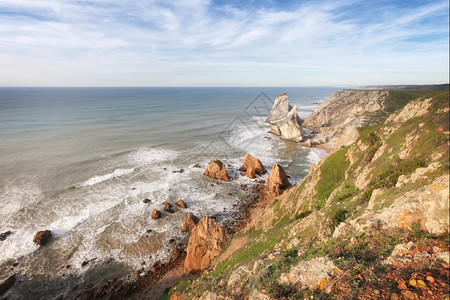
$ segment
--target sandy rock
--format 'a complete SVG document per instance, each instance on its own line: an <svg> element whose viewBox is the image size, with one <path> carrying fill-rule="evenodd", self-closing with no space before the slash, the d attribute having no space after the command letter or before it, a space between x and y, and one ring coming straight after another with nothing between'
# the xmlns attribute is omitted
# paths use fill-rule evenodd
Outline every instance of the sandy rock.
<svg viewBox="0 0 450 300"><path fill-rule="evenodd" d="M203 174L212 178L228 181L230 180L228 176L226 171L226 167L220 160L216 159L215 159L208 163L208 164L207 168Z"/></svg>
<svg viewBox="0 0 450 300"><path fill-rule="evenodd" d="M269 193L275 196L277 196L281 194L281 190L289 186L290 185L287 177L285 172L283 168L277 164L274 164L270 173L270 175L267 181L267 185L266 186L268 189Z"/></svg>
<svg viewBox="0 0 450 300"><path fill-rule="evenodd" d="M161 212L158 210L154 209L151 216L153 219L157 219L161 218Z"/></svg>
<svg viewBox="0 0 450 300"><path fill-rule="evenodd" d="M164 205L164 210L171 213L174 213L173 208L172 210L172 205L166 201L165 200L162 204Z"/></svg>
<svg viewBox="0 0 450 300"><path fill-rule="evenodd" d="M45 244L52 235L50 230L43 230L45 231L40 231L35 234L33 238L33 241L36 245L41 246Z"/></svg>
<svg viewBox="0 0 450 300"><path fill-rule="evenodd" d="M6 280L1 283L0 284L0 296L6 292L7 292L9 288L13 286L16 280L14 275L11 276L6 279Z"/></svg>
<svg viewBox="0 0 450 300"><path fill-rule="evenodd" d="M187 232L191 232L194 227L198 224L199 220L194 214L190 213L185 217L185 218L183 222L182 229L182 231Z"/></svg>
<svg viewBox="0 0 450 300"><path fill-rule="evenodd" d="M192 230L186 251L187 251L184 267L189 272L203 271L208 267L212 259L220 254L223 242L227 240L229 237L226 227L217 224L213 218L207 216L202 218L195 228Z"/></svg>
<svg viewBox="0 0 450 300"><path fill-rule="evenodd" d="M243 166L239 170L245 172L245 175L250 178L256 178L255 174L259 175L263 175L267 172L259 159L255 157L248 153L244 156L243 162Z"/></svg>
<svg viewBox="0 0 450 300"><path fill-rule="evenodd" d="M180 200L182 199L178 200L175 204L179 207L183 208L187 208L187 207L186 203L182 200Z"/></svg>

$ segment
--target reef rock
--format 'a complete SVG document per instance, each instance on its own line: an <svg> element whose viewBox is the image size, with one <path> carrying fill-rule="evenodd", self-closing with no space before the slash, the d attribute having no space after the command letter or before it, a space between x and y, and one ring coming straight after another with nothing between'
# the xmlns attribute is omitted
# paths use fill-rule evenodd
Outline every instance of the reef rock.
<svg viewBox="0 0 450 300"><path fill-rule="evenodd" d="M294 142L299 142L303 140L303 132L301 126L302 122L298 115L297 108L294 104L294 107L290 106L287 94L283 94L276 98L269 117L266 122L273 125L270 130L270 132L276 135L279 135L282 139L296 141Z"/></svg>
<svg viewBox="0 0 450 300"><path fill-rule="evenodd" d="M191 232L194 227L198 224L199 220L194 214L190 213L185 217L185 218L183 222L182 229L182 231L187 232Z"/></svg>
<svg viewBox="0 0 450 300"><path fill-rule="evenodd" d="M244 156L243 162L243 166L240 169L240 171L246 172L245 175L250 178L256 178L255 174L262 175L266 173L266 171L260 160L257 158L248 153Z"/></svg>
<svg viewBox="0 0 450 300"><path fill-rule="evenodd" d="M180 200L182 199L178 200L175 204L179 207L183 208L187 208L187 207L186 203L182 200Z"/></svg>
<svg viewBox="0 0 450 300"><path fill-rule="evenodd" d="M33 238L33 241L36 245L41 246L45 244L52 235L50 230L43 230L45 231L40 231L35 234Z"/></svg>
<svg viewBox="0 0 450 300"><path fill-rule="evenodd" d="M208 164L207 168L203 174L212 178L228 181L230 180L227 174L226 167L220 160L216 159L215 159L208 163Z"/></svg>
<svg viewBox="0 0 450 300"><path fill-rule="evenodd" d="M157 219L161 218L161 212L155 209L154 209L151 216L153 219Z"/></svg>
<svg viewBox="0 0 450 300"><path fill-rule="evenodd" d="M172 205L166 201L165 200L162 204L164 205L164 210L171 213L174 213L173 208L172 210Z"/></svg>
<svg viewBox="0 0 450 300"><path fill-rule="evenodd" d="M274 164L270 173L270 175L267 181L267 185L266 186L268 190L271 195L277 196L281 194L281 190L289 186L290 184L283 168L277 164Z"/></svg>
<svg viewBox="0 0 450 300"><path fill-rule="evenodd" d="M222 249L222 244L230 237L226 227L217 224L215 220L208 216L204 216L192 231L189 240L186 251L187 251L184 267L189 272L203 271L209 266L212 259L219 255Z"/></svg>

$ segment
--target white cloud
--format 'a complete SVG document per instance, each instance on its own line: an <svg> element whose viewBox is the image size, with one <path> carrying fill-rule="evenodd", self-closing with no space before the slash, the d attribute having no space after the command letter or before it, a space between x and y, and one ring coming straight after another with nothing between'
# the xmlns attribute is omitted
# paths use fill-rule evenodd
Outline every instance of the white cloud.
<svg viewBox="0 0 450 300"><path fill-rule="evenodd" d="M448 34L448 25L437 27L426 20L437 15L442 17L449 4L444 1L394 12L389 8L377 8L380 20L364 23L359 16L346 16L346 9L352 1L314 2L301 5L293 10L266 8L244 10L232 6L214 7L207 1L130 1L108 0L87 2L50 0L40 1L18 0L0 1L0 10L17 13L0 18L0 85L113 85L273 85L312 85L335 84L353 80L353 84L366 84L362 80L377 81L381 84L390 83L395 79L392 74L397 74L399 82L421 83L429 80L446 81L448 70L448 42L437 39L423 42L414 40L417 35ZM351 75L365 73L364 77Z"/></svg>

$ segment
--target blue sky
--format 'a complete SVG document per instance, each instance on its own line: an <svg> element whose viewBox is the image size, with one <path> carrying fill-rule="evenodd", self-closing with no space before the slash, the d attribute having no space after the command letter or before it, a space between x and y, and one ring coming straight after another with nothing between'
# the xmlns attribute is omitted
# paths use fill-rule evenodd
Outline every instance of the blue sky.
<svg viewBox="0 0 450 300"><path fill-rule="evenodd" d="M418 84L447 83L449 79L449 1L434 0L374 1L340 0L328 1L214 1L202 0L180 1L140 0L99 0L85 1L63 0L0 0L0 86L337 86L350 86L380 84Z"/></svg>

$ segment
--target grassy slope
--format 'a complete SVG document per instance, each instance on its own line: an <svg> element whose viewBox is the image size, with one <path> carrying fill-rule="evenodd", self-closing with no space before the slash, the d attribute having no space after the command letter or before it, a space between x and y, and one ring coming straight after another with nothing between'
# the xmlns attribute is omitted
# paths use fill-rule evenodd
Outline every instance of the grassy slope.
<svg viewBox="0 0 450 300"><path fill-rule="evenodd" d="M425 182L415 182L397 189L395 185L399 176L411 174L416 168L429 165L435 152L445 153L438 161L440 167L432 173L428 174L429 180L448 172L448 135L435 130L439 126L444 126L448 132L448 113L438 114L439 110L448 106L448 90L440 91L390 91L389 99L384 103L389 113L406 105L410 100L422 95L423 99L433 97L433 101L428 114L414 118L404 123L390 136L381 136L383 124L360 129L359 143L368 148L359 152L355 145L343 148L333 153L299 185L293 188L287 196L271 204L277 218L273 220L273 226L269 231L253 230L239 234L248 236L251 242L247 243L228 260L219 264L209 273L204 275L194 284L183 282L171 290L170 294L181 291L190 298L194 295L201 295L204 291L213 290L225 295L231 295L226 283L231 273L240 265L248 265L257 260L265 262L271 253L277 254L261 267L265 272L264 279L257 280L253 286L276 298L302 299L314 295L325 295L323 291L297 290L291 287L279 285L277 280L281 272L286 272L291 266L299 261L326 255L332 259L344 274L350 274L349 278L342 278L343 284L327 295L334 297L357 297L363 287L370 290L387 290L399 292L394 279L384 276L378 281L382 272L397 276L404 275L404 280L409 280L408 276L415 276L411 266L405 266L405 270L380 265L379 260L388 256L397 244L415 240L425 245L436 245L440 247L448 247L448 236L434 236L421 231L419 226L409 230L404 229L386 230L379 232L376 236L353 233L344 238L322 241L319 237L319 228L327 228L330 233L340 222L357 217L365 210L373 190L379 188L386 188L385 197L380 200L381 207L390 205L390 199L408 190L416 189ZM398 159L398 154L405 142L407 134L416 134L420 136L409 158L402 160ZM371 179L366 187L360 190L355 187L354 180L364 166L372 165ZM305 188L313 176L320 176L314 188L316 194L304 198ZM448 284L448 278L432 269L431 273L441 281ZM295 238L301 241L299 245L286 250L286 246ZM239 293L232 294L236 299L247 294L249 289L243 287ZM351 150L357 159L351 164L345 155ZM307 224L301 223L313 212L317 218ZM374 155L384 143L385 151L374 161ZM296 214L285 207L300 207ZM417 270L425 272L426 266L418 266ZM388 114L376 116L385 120Z"/></svg>

